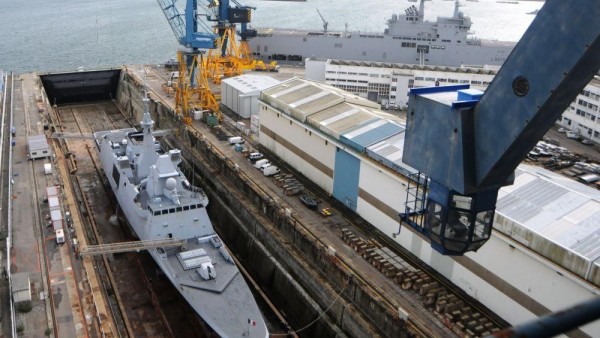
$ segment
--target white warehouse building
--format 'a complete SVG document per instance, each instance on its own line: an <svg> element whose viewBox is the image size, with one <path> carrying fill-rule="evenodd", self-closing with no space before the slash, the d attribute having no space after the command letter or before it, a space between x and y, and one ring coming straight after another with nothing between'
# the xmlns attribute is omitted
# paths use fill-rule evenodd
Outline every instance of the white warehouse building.
<svg viewBox="0 0 600 338"><path fill-rule="evenodd" d="M440 85L470 84L472 89L485 90L497 72L498 67L488 66L479 68L471 67L456 67L423 65L362 61L334 60L335 59L321 60L307 59L305 65L306 80L321 81L369 100L393 107L405 107L408 101L408 89L415 87L424 87Z"/></svg>
<svg viewBox="0 0 600 338"><path fill-rule="evenodd" d="M261 90L271 87L282 82L269 76L248 74L238 76L224 79L221 85L221 104L243 118L247 118L258 113L258 98Z"/></svg>
<svg viewBox="0 0 600 338"><path fill-rule="evenodd" d="M577 132L584 137L600 144L600 114L599 110L600 104L600 76L595 76L586 86L576 99L562 115L559 124L565 128Z"/></svg>
<svg viewBox="0 0 600 338"><path fill-rule="evenodd" d="M404 225L399 235L399 213L404 211L407 181L405 175L415 171L402 163L404 140L403 121L378 109L378 104L328 85L295 78L263 91L260 97L260 143L366 220L487 307L512 324L518 324L552 311L556 311L597 296L600 292L600 192L540 168L528 166L518 167L514 184L500 189L492 238L476 253L469 253L463 256L444 256L433 250L428 242L412 228ZM600 321L576 329L575 335L600 337Z"/></svg>

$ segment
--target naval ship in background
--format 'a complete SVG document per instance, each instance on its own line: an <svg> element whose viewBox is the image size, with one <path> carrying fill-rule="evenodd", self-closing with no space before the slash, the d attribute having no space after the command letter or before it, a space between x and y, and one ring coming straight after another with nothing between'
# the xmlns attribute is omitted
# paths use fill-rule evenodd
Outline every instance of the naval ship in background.
<svg viewBox="0 0 600 338"><path fill-rule="evenodd" d="M269 28L257 29L257 36L249 40L249 45L254 56L265 61L276 60L284 63L288 62L303 63L306 58L351 60L444 66L478 66L489 65L500 66L506 59L517 42L478 39L470 37L471 19L459 10L460 5L458 0L455 1L454 13L452 17L440 17L434 22L424 20L425 0L421 0L418 8L413 5L405 10L405 14L394 14L386 23L387 27L383 34L350 32L328 32L325 23L323 32Z"/></svg>
<svg viewBox="0 0 600 338"><path fill-rule="evenodd" d="M154 122L149 114L149 100L146 93L144 100L144 112L140 132L133 128L96 132L94 136L103 169L121 208L135 234L142 240L182 240L184 245L176 247L159 247L148 251L160 268L191 306L216 333L223 337L255 337L264 338L269 336L264 319L250 290L230 255L213 228L206 210L208 199L202 189L191 185L179 168L181 161L181 151L176 149L165 152L153 135Z"/></svg>

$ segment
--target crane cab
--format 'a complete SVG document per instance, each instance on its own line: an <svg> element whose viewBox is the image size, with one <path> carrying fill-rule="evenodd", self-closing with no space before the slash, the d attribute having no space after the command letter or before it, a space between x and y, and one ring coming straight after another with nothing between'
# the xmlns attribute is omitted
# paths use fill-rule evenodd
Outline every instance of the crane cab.
<svg viewBox="0 0 600 338"><path fill-rule="evenodd" d="M445 255L461 255L469 251L476 251L490 238L495 207L497 192L478 193L471 195L463 195L431 182L429 194L427 201L424 229L429 235L433 248Z"/></svg>
<svg viewBox="0 0 600 338"><path fill-rule="evenodd" d="M430 239L432 247L443 255L461 255L470 251L477 251L491 236L493 221L498 190L497 189L465 195L457 192L429 179L423 173L411 177L408 187L404 213L400 214L401 222L409 225Z"/></svg>

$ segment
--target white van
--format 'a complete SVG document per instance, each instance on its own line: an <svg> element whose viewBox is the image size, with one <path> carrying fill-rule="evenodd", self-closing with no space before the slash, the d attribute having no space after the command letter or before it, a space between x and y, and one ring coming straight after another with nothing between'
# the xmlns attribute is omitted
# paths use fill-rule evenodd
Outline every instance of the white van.
<svg viewBox="0 0 600 338"><path fill-rule="evenodd" d="M571 131L567 131L566 133L566 137L570 139L578 139L580 137L579 133Z"/></svg>
<svg viewBox="0 0 600 338"><path fill-rule="evenodd" d="M262 153L257 152L253 152L248 155L250 156L248 156L251 161L255 161L260 159L264 157Z"/></svg>
<svg viewBox="0 0 600 338"><path fill-rule="evenodd" d="M271 166L271 163L270 162L266 162L268 163L263 163L265 164L261 165L260 170L264 172L264 171L266 168Z"/></svg>
<svg viewBox="0 0 600 338"><path fill-rule="evenodd" d="M257 169L261 169L261 167L265 164L269 164L270 166L270 161L267 159L260 159L254 163L254 167Z"/></svg>
<svg viewBox="0 0 600 338"><path fill-rule="evenodd" d="M57 244L61 244L65 242L65 238L64 231L63 229L57 229L55 233L56 237L56 242Z"/></svg>
<svg viewBox="0 0 600 338"><path fill-rule="evenodd" d="M245 142L243 138L238 136L234 137L229 137L228 140L229 144L243 144Z"/></svg>
<svg viewBox="0 0 600 338"><path fill-rule="evenodd" d="M263 169L263 172L264 176L271 176L279 173L280 171L280 170L277 166L273 166L271 165Z"/></svg>

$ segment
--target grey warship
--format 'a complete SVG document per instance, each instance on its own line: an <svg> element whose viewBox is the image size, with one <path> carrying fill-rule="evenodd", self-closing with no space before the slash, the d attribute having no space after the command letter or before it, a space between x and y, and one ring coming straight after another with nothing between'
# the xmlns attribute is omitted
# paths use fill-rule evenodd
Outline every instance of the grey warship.
<svg viewBox="0 0 600 338"><path fill-rule="evenodd" d="M206 210L209 201L202 189L191 184L178 167L181 162L181 151L177 149L164 151L153 135L154 122L149 114L149 98L144 94L144 112L140 131L133 128L96 132L94 135L102 166L116 198L131 228L141 240L159 240L172 239L183 240L184 246L175 248L159 247L148 251L163 272L201 318L221 337L269 337L265 322L253 296L230 254L213 228Z"/></svg>
<svg viewBox="0 0 600 338"><path fill-rule="evenodd" d="M269 28L257 28L257 36L249 40L249 46L254 56L264 61L275 60L284 63L302 63L306 58L351 60L459 67L466 66L501 65L515 46L516 42L478 39L470 36L471 19L459 10L460 5L458 0L455 1L453 17L438 17L435 22L424 20L425 0L421 0L418 8L412 4L403 14L394 14L386 22L387 27L383 33L313 31Z"/></svg>

